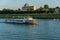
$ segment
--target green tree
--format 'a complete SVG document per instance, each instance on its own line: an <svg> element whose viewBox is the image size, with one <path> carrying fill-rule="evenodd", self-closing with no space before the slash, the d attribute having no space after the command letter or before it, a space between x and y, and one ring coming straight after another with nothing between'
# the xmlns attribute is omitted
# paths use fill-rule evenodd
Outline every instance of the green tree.
<svg viewBox="0 0 60 40"><path fill-rule="evenodd" d="M44 5L44 9L43 9L45 12L46 14L49 10L49 6L48 5Z"/></svg>
<svg viewBox="0 0 60 40"><path fill-rule="evenodd" d="M55 8L60 8L58 6Z"/></svg>
<svg viewBox="0 0 60 40"><path fill-rule="evenodd" d="M1 11L14 11L11 9L7 9L5 8Z"/></svg>
<svg viewBox="0 0 60 40"><path fill-rule="evenodd" d="M16 13L23 11L19 8L16 10L13 11Z"/></svg>
<svg viewBox="0 0 60 40"><path fill-rule="evenodd" d="M36 10L38 11L43 11L43 7L41 7Z"/></svg>
<svg viewBox="0 0 60 40"><path fill-rule="evenodd" d="M18 10L18 11L22 11L19 7Z"/></svg>
<svg viewBox="0 0 60 40"><path fill-rule="evenodd" d="M3 11L7 11L7 9L5 8L3 9L1 10Z"/></svg>
<svg viewBox="0 0 60 40"><path fill-rule="evenodd" d="M49 8L49 11L54 11L53 8Z"/></svg>
<svg viewBox="0 0 60 40"><path fill-rule="evenodd" d="M44 10L42 9L44 8L40 7L40 11Z"/></svg>
<svg viewBox="0 0 60 40"><path fill-rule="evenodd" d="M48 5L44 5L44 9L48 9L50 7Z"/></svg>
<svg viewBox="0 0 60 40"><path fill-rule="evenodd" d="M32 8L28 7L27 6L27 11L34 11Z"/></svg>

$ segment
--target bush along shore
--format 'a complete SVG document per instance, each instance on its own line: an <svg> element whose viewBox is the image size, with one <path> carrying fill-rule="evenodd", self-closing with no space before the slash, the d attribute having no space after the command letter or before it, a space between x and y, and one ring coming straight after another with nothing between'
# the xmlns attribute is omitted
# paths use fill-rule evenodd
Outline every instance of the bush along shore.
<svg viewBox="0 0 60 40"><path fill-rule="evenodd" d="M30 16L36 19L60 19L60 14L0 14L0 18L17 18L26 17Z"/></svg>

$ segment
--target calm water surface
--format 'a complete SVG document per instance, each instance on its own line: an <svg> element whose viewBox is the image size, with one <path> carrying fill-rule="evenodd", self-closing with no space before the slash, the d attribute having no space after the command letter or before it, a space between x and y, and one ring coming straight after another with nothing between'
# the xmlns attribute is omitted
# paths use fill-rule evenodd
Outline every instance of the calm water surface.
<svg viewBox="0 0 60 40"><path fill-rule="evenodd" d="M38 25L32 25L18 24L11 24L3 23L5 19L0 19L0 40L60 40L60 20L53 20L43 19L39 19L38 21Z"/></svg>

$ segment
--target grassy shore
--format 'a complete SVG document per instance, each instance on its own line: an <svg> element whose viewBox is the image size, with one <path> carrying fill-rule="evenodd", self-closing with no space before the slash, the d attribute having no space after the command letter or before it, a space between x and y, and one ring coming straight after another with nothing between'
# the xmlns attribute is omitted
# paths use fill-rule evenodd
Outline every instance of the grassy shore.
<svg viewBox="0 0 60 40"><path fill-rule="evenodd" d="M0 14L0 18L11 18L15 17L16 18L26 17L30 16L36 19L55 19L53 18L58 19L59 18L60 20L60 14Z"/></svg>

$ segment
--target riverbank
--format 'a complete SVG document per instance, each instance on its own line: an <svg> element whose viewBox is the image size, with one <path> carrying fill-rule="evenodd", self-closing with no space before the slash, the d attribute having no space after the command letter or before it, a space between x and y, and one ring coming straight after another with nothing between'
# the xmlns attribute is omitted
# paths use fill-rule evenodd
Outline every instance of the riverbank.
<svg viewBox="0 0 60 40"><path fill-rule="evenodd" d="M0 18L17 18L26 17L30 16L36 19L60 19L60 14L0 14Z"/></svg>

